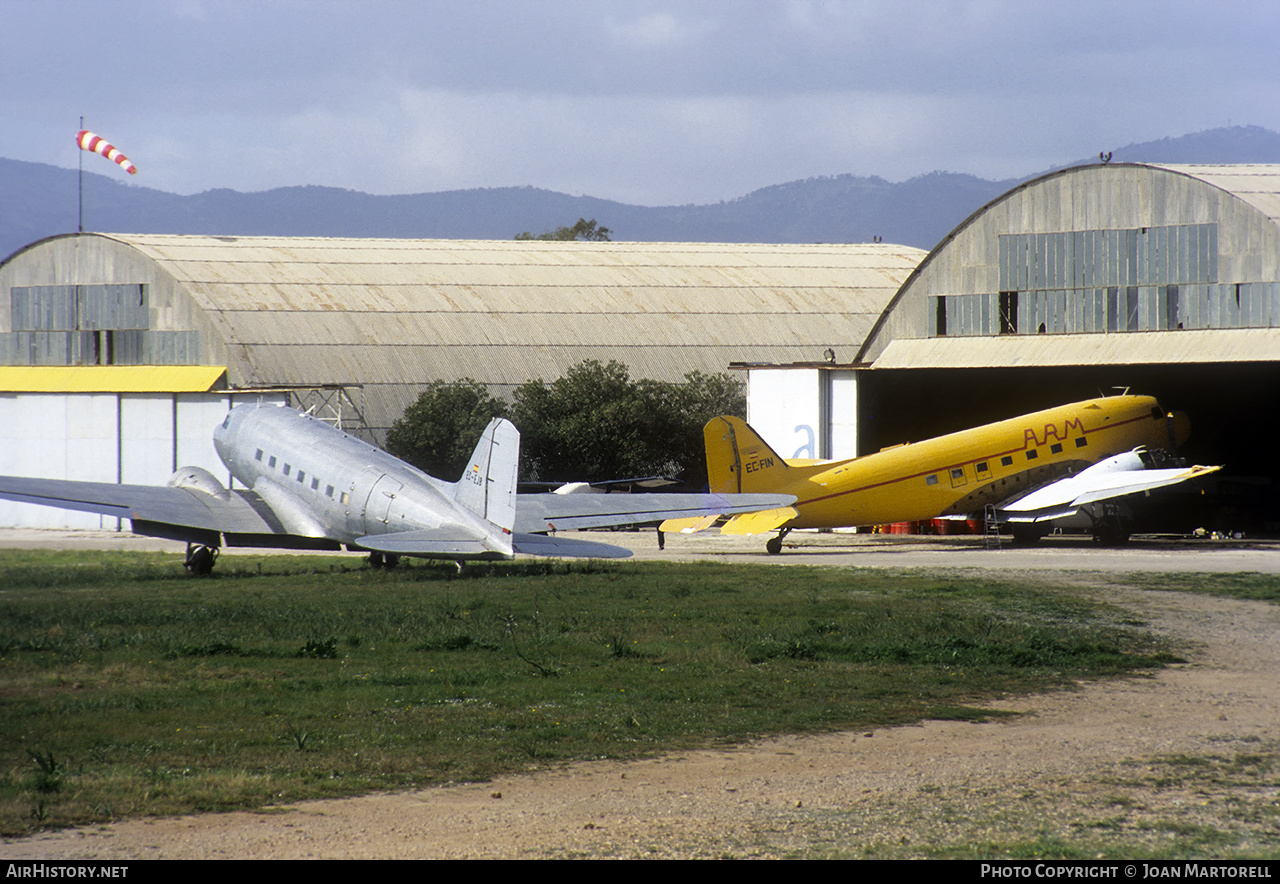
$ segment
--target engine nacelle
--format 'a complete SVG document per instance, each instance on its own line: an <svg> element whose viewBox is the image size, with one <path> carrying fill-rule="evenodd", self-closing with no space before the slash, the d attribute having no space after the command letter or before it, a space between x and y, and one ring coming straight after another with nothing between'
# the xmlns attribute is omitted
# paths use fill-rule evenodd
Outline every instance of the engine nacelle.
<svg viewBox="0 0 1280 884"><path fill-rule="evenodd" d="M202 468L193 466L185 466L180 468L172 474L167 483L170 486L199 491L208 495L225 499L229 496L229 492L214 475Z"/></svg>

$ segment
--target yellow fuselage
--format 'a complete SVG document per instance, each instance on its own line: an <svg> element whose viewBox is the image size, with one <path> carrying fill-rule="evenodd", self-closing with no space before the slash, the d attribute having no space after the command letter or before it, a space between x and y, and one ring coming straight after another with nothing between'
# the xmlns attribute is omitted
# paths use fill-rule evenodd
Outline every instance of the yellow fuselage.
<svg viewBox="0 0 1280 884"><path fill-rule="evenodd" d="M736 420L738 456L709 465L711 490L794 494L797 516L784 524L789 528L818 528L875 525L978 512L988 503L996 504L1024 491L1139 446L1166 448L1171 444L1166 417L1153 397L1117 396L1075 403L916 443L904 445L847 461L803 465L780 460L745 424ZM709 444L713 429L708 425Z"/></svg>

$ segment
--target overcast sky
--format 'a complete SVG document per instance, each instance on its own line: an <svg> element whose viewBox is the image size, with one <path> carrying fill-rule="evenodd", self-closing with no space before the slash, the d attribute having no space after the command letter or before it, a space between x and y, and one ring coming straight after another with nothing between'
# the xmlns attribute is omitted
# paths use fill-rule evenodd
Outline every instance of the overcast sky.
<svg viewBox="0 0 1280 884"><path fill-rule="evenodd" d="M1229 125L1258 125L1280 132L1280 3L1182 0L881 2L713 0L590 2L491 0L0 0L0 156L76 168L78 120L122 149L140 169L132 178L100 157L85 155L85 168L130 183L185 194L223 187L247 192L288 185L319 184L383 194L522 184L649 205L714 202L787 180L845 173L899 180L936 170L965 172L996 180L1025 175L1122 145Z"/></svg>

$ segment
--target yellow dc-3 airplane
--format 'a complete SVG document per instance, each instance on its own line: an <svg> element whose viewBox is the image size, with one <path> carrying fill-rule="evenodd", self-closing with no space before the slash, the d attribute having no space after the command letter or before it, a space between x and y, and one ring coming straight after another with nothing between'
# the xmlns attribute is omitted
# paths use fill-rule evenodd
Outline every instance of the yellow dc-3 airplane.
<svg viewBox="0 0 1280 884"><path fill-rule="evenodd" d="M714 418L704 427L710 490L716 493L783 493L798 498L792 506L730 517L720 533L747 535L779 531L765 546L770 553L780 553L783 540L792 529L866 526L983 513L990 504L998 522L1011 522L1017 539L1033 539L1045 532L1049 521L1084 511L1092 519L1096 540L1123 543L1129 531L1111 500L1210 474L1221 467L1184 466L1171 452L1189 436L1189 422L1183 413L1165 413L1153 397L1121 395L1070 404L916 443L909 443L846 461L787 460L780 456L743 420L727 416ZM697 531L714 524L714 517L671 519L661 525L663 531Z"/></svg>

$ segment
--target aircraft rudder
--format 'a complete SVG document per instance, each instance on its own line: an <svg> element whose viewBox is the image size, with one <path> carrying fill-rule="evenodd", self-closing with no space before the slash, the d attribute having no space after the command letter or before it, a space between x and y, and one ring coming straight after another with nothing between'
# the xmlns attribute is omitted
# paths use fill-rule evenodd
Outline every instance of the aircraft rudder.
<svg viewBox="0 0 1280 884"><path fill-rule="evenodd" d="M769 446L750 425L740 418L729 416L720 416L709 421L704 428L704 437L708 466L708 478L710 491L718 493L746 493L774 490L784 478L789 468L784 459Z"/></svg>
<svg viewBox="0 0 1280 884"><path fill-rule="evenodd" d="M455 485L454 495L456 502L474 514L508 531L512 529L515 521L520 435L515 426L505 419L495 418L484 431L462 475Z"/></svg>

